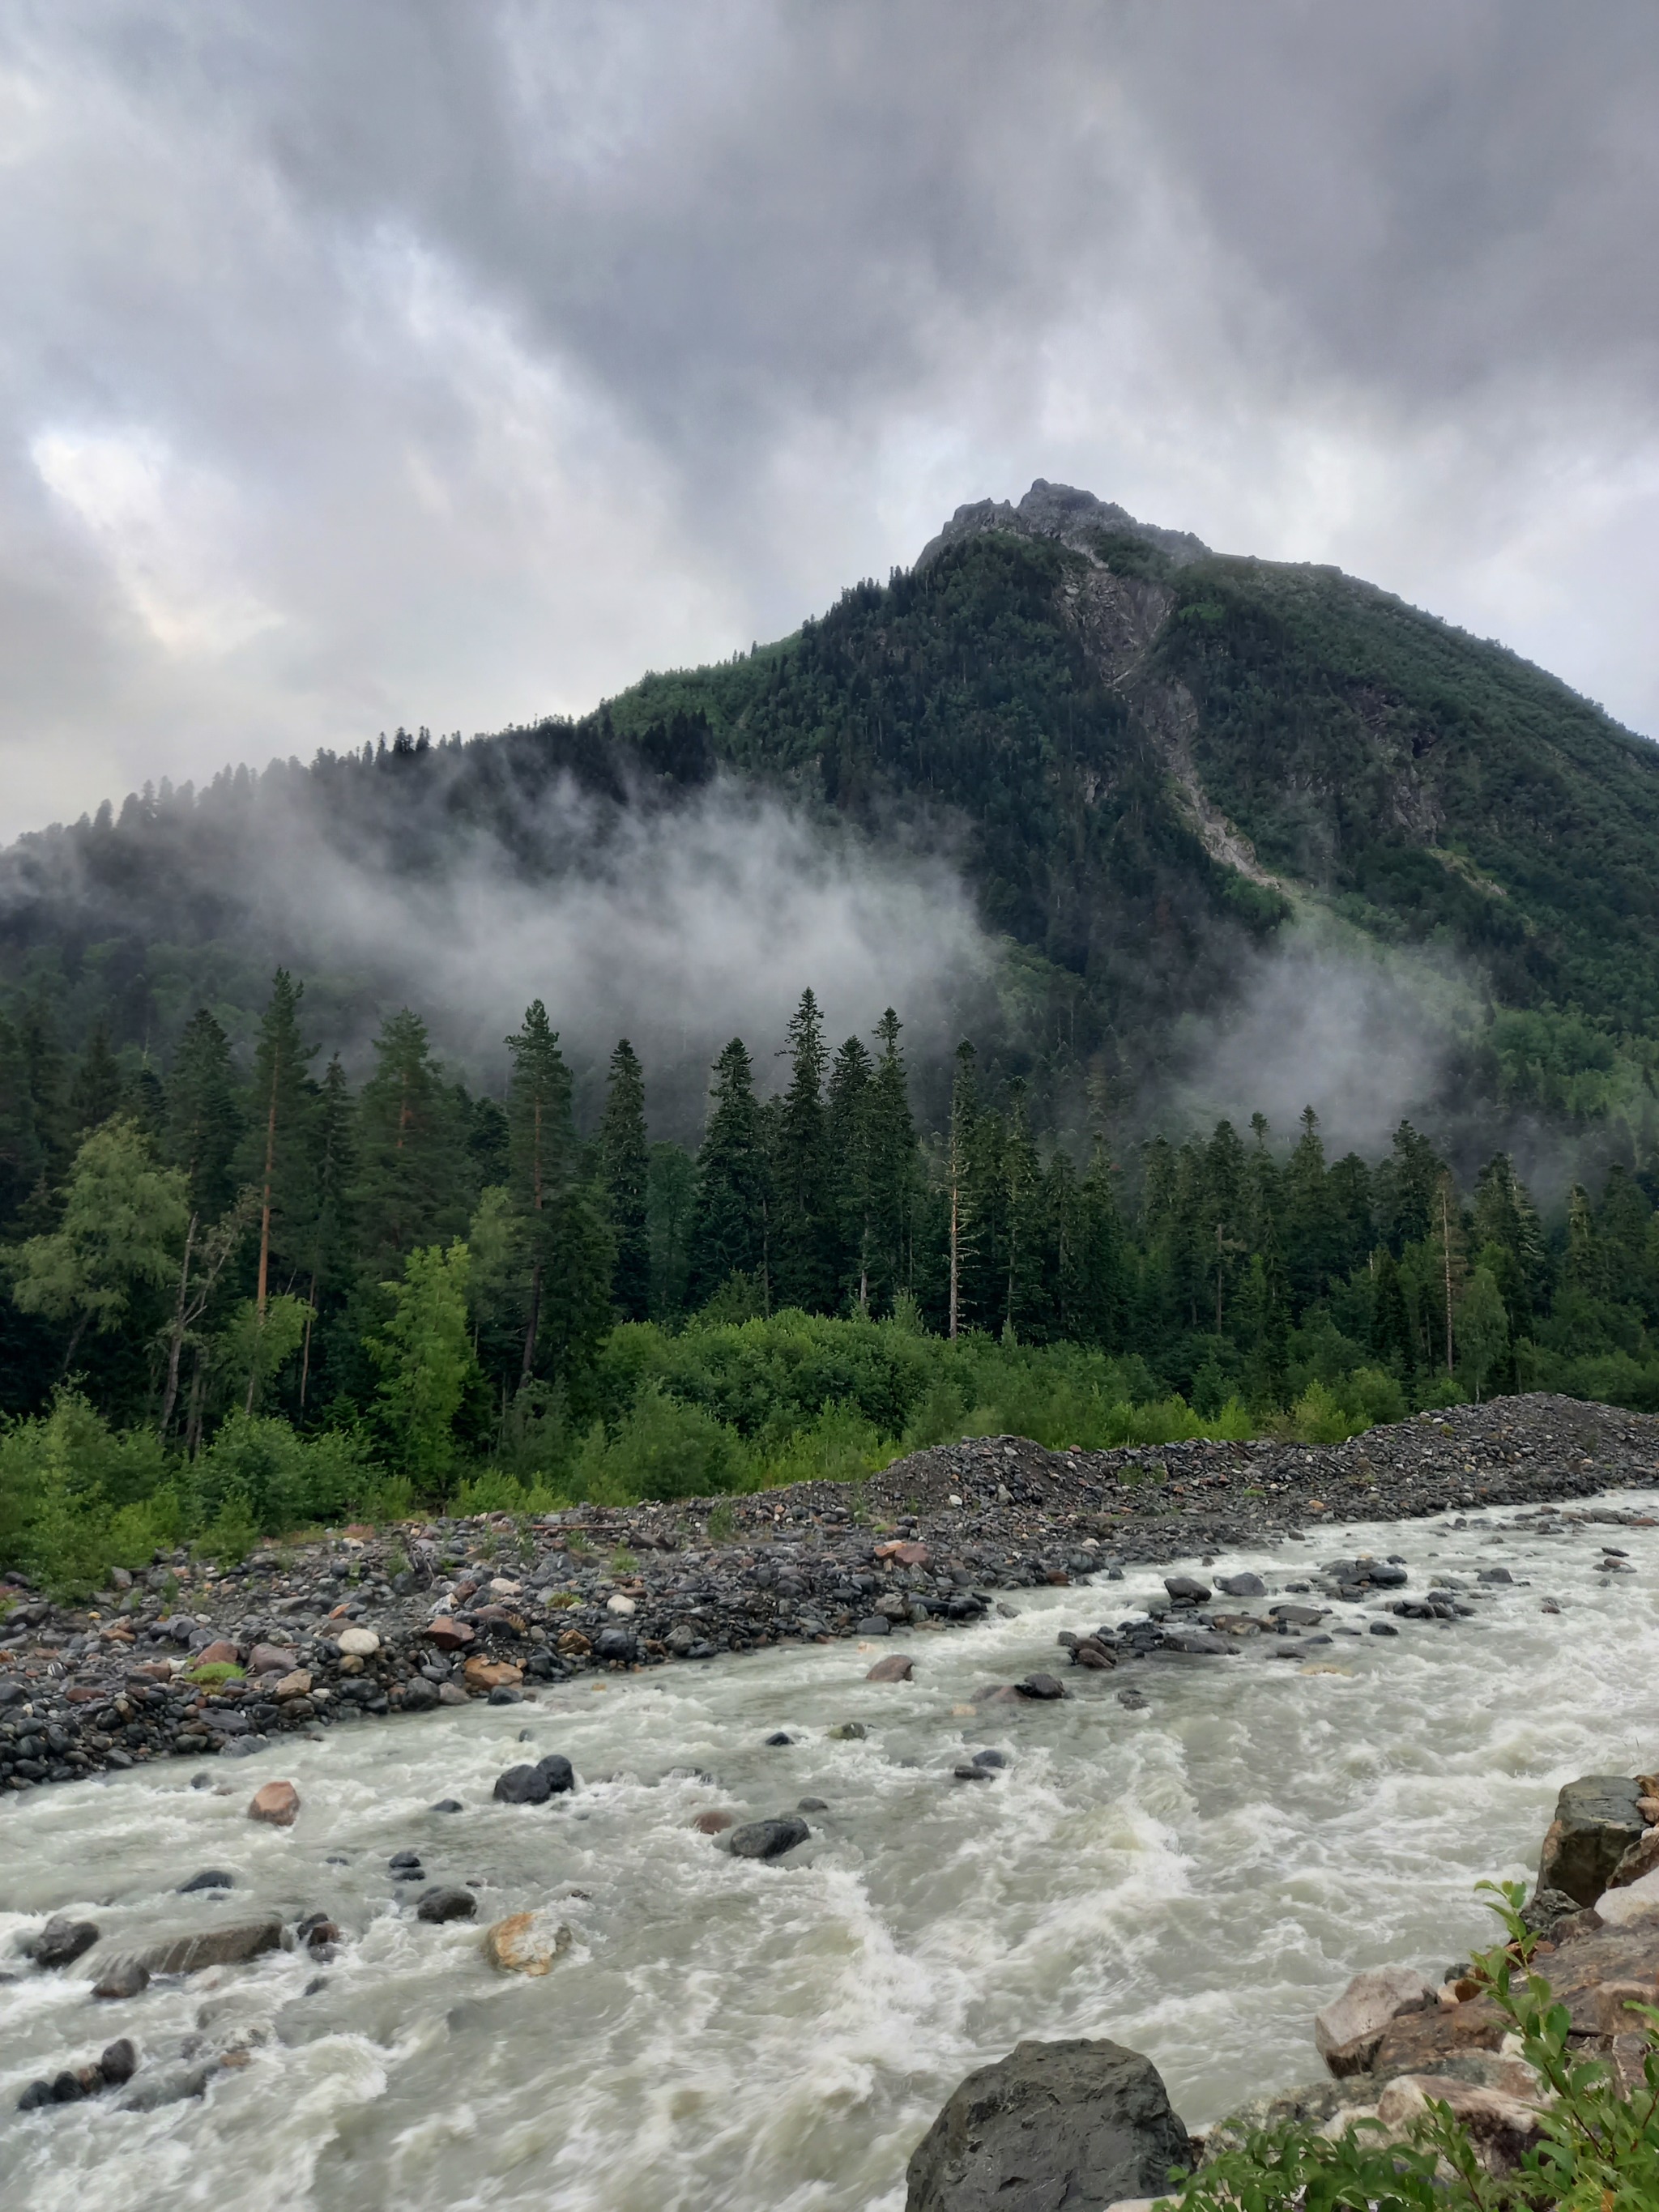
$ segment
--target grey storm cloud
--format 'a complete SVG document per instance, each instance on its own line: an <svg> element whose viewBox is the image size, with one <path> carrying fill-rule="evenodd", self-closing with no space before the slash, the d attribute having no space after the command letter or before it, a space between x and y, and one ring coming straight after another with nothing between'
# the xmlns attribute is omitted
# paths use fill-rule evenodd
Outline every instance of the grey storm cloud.
<svg viewBox="0 0 1659 2212"><path fill-rule="evenodd" d="M1646 0L1568 11L1540 0L1407 0L1375 11L1297 0L1183 0L1015 9L994 0L793 5L416 0L15 2L0 20L0 830L77 812L150 777L355 742L400 721L474 729L591 704L647 667L710 658L790 628L854 577L908 560L957 502L1066 478L1225 548L1341 563L1554 667L1638 728L1659 728L1659 679L1647 650L1659 492L1659 300L1649 271L1659 208L1659 18Z"/></svg>

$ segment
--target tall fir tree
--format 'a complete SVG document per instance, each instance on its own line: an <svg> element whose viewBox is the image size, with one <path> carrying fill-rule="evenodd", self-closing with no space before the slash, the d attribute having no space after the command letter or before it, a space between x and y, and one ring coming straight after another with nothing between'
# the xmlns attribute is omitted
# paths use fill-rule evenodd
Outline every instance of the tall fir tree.
<svg viewBox="0 0 1659 2212"><path fill-rule="evenodd" d="M754 1093L752 1062L742 1039L733 1038L722 1050L714 1065L711 1110L698 1157L696 1188L692 1221L687 1297L693 1310L705 1304L736 1273L749 1277L757 1286L763 1305L769 1308L769 1258L771 1192L761 1110Z"/></svg>
<svg viewBox="0 0 1659 2212"><path fill-rule="evenodd" d="M811 988L805 991L787 1028L792 1076L773 1116L774 1293L777 1303L811 1312L828 1310L835 1302L836 1271L836 1224L823 1093L827 1064L821 1013Z"/></svg>
<svg viewBox="0 0 1659 2212"><path fill-rule="evenodd" d="M166 1083L162 1155L186 1175L192 1212L204 1223L216 1220L230 1204L238 1186L234 1169L243 1129L243 1118L227 1034L210 1012L199 1008L184 1029Z"/></svg>
<svg viewBox="0 0 1659 2212"><path fill-rule="evenodd" d="M650 1317L652 1263L649 1213L650 1147L648 1143L643 1069L630 1042L620 1040L610 1060L608 1087L599 1132L600 1172L616 1255L611 1294L615 1311L623 1321L642 1322Z"/></svg>
<svg viewBox="0 0 1659 2212"><path fill-rule="evenodd" d="M100 1018L94 1025L74 1073L70 1089L70 1119L74 1133L79 1137L102 1125L119 1111L124 1087L121 1068L112 1047L106 1024Z"/></svg>
<svg viewBox="0 0 1659 2212"><path fill-rule="evenodd" d="M915 1285L915 1232L919 1179L916 1129L909 1098L908 1073L900 1042L902 1025L893 1008L885 1010L875 1033L881 1048L870 1079L866 1109L871 1234L871 1295L888 1311L900 1291L914 1292Z"/></svg>
<svg viewBox="0 0 1659 2212"><path fill-rule="evenodd" d="M471 1204L457 1102L431 1054L425 1023L405 1007L387 1017L374 1045L376 1066L360 1091L357 1115L356 1178L350 1196L356 1221L358 1261L368 1280L378 1284L399 1273L410 1251L461 1234L470 1218Z"/></svg>
<svg viewBox="0 0 1659 2212"><path fill-rule="evenodd" d="M285 969L277 969L257 1039L250 1100L255 1186L259 1193L258 1239L255 1293L256 1345L268 1311L271 1255L283 1252L291 1220L304 1212L307 1191L307 1064L317 1048L304 1044L300 1030L300 1007L303 989ZM247 1382L245 1410L252 1414L262 1370L258 1348Z"/></svg>
<svg viewBox="0 0 1659 2212"><path fill-rule="evenodd" d="M520 1380L528 1381L535 1370L544 1291L555 1250L563 1194L574 1178L576 1143L569 1074L542 1000L537 1000L527 1007L521 1030L506 1040L511 1060L507 1108L508 1134L508 1181L528 1277Z"/></svg>

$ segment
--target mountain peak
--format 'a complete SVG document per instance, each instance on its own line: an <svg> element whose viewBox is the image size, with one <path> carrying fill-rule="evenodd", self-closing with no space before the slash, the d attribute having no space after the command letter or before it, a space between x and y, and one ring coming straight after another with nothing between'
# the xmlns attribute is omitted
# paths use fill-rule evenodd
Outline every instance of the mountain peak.
<svg viewBox="0 0 1659 2212"><path fill-rule="evenodd" d="M1134 536L1161 549L1177 566L1207 556L1211 550L1194 535L1140 522L1116 503L1102 501L1087 490L1036 478L1018 504L986 500L958 507L950 521L923 549L915 565L924 568L947 547L969 537L988 532L1010 532L1030 537L1054 538L1079 550L1092 550L1092 540L1103 532Z"/></svg>

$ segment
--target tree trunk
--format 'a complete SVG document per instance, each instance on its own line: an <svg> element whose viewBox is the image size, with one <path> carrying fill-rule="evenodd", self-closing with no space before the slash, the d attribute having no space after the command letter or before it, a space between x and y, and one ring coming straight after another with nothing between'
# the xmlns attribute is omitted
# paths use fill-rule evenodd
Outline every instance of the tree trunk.
<svg viewBox="0 0 1659 2212"><path fill-rule="evenodd" d="M165 1442L176 1401L182 1348L186 1323L186 1310L190 1270L198 1218L193 1211L188 1224L173 1324L169 1338L167 1371L158 1426L159 1435Z"/></svg>
<svg viewBox="0 0 1659 2212"><path fill-rule="evenodd" d="M949 1273L948 1337L954 1340L958 1334L960 1250L960 1213L958 1182L953 1170L951 1191Z"/></svg>
<svg viewBox="0 0 1659 2212"><path fill-rule="evenodd" d="M1443 1224L1443 1252L1444 1275L1444 1310L1446 1367L1449 1376L1454 1371L1454 1346L1452 1317L1452 1277L1448 1199L1443 1188L1441 1194Z"/></svg>

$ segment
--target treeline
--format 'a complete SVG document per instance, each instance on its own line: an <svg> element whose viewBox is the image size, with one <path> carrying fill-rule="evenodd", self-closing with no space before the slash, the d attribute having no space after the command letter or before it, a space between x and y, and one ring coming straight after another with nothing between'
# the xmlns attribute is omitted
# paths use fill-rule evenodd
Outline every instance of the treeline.
<svg viewBox="0 0 1659 2212"><path fill-rule="evenodd" d="M1458 1398L1540 1386L1659 1407L1659 1227L1644 1181L1616 1168L1596 1198L1577 1188L1551 1229L1502 1154L1464 1191L1426 1136L1402 1123L1383 1159L1328 1158L1311 1109L1286 1151L1261 1117L1178 1143L1160 1136L1116 1158L1103 1131L1084 1163L1034 1133L1021 1084L985 1085L970 1045L959 1048L945 1125L918 1130L897 1015L831 1049L810 990L788 1025L784 1087L763 1097L742 1040L720 1053L697 1151L649 1139L646 1071L627 1042L617 1045L597 1124L577 1127L571 1074L539 1000L512 1037L504 1097L477 1097L447 1076L416 1013L387 1018L361 1085L307 1044L301 986L279 971L245 1065L210 1012L197 1012L164 1072L98 1034L70 1063L38 996L0 1018L0 1386L13 1427L0 1461L0 1543L46 1509L17 1501L48 1464L113 1515L168 1487L173 1514L270 1527L295 1512L339 1508L390 1480L410 1502L484 1483L589 1496L718 1490L796 1473L859 1471L902 1445L993 1424L1065 1443L1206 1425L1242 1433L1285 1417L1332 1434Z"/></svg>

